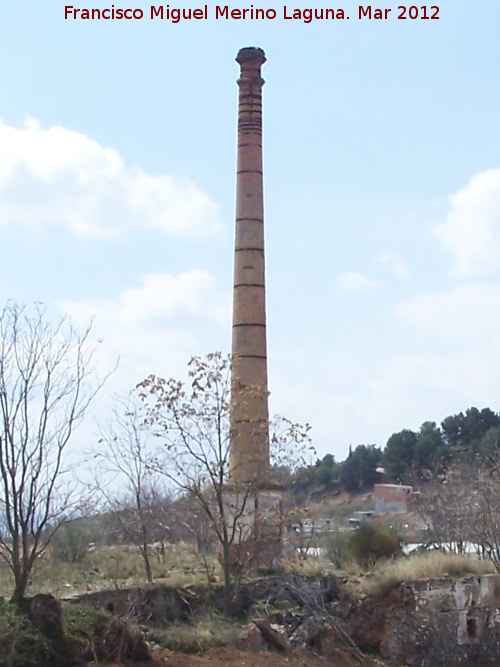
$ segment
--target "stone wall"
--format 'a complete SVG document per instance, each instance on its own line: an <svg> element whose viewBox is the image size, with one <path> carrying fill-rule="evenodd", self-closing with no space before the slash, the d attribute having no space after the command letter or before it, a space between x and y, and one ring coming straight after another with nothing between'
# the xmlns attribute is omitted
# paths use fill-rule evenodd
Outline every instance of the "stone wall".
<svg viewBox="0 0 500 667"><path fill-rule="evenodd" d="M154 626L161 626L167 623L185 621L191 618L193 610L199 602L195 599L195 595L179 590L159 584L155 585L116 590L105 590L88 593L67 599L71 602L86 604L97 609L103 609L124 619L133 618L136 622L145 623Z"/></svg>
<svg viewBox="0 0 500 667"><path fill-rule="evenodd" d="M395 662L422 667L434 667L464 663L471 661L486 662L500 659L500 575L469 576L459 582L448 579L438 579L402 584L385 598L384 623L379 649L382 656Z"/></svg>

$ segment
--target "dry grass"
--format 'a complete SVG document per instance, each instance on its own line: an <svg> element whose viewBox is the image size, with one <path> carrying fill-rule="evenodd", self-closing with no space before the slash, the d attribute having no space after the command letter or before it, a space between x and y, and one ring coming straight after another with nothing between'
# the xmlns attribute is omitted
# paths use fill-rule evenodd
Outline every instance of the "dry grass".
<svg viewBox="0 0 500 667"><path fill-rule="evenodd" d="M324 555L317 556L313 555L309 555L305 557L301 557L294 551L283 556L280 563L284 571L309 576L318 576L326 574L342 574L337 567Z"/></svg>
<svg viewBox="0 0 500 667"><path fill-rule="evenodd" d="M241 627L216 616L198 619L193 623L173 624L166 628L149 633L149 639L165 648L184 653L195 653L233 644L242 631Z"/></svg>
<svg viewBox="0 0 500 667"><path fill-rule="evenodd" d="M53 558L49 551L37 561L31 577L27 595L33 595L40 592L50 592L58 597L66 597L85 592L106 589L121 589L136 585L144 585L146 578L143 560L137 548L129 545L104 546L86 555L84 559L76 563L62 562ZM207 574L196 555L192 546L181 543L169 546L165 554L152 555L151 562L155 582L163 583L173 587L182 587L207 584ZM11 571L0 561L0 597L9 598L14 587ZM213 582L220 580L220 566L215 558L209 564Z"/></svg>
<svg viewBox="0 0 500 667"><path fill-rule="evenodd" d="M361 587L368 593L382 595L387 593L404 581L408 582L413 581L447 577L457 578L472 574L482 575L496 573L495 567L491 561L474 559L465 555L431 553L382 563L374 569L371 577L364 579Z"/></svg>
<svg viewBox="0 0 500 667"><path fill-rule="evenodd" d="M282 561L283 569L288 572L294 572L310 576L330 574L348 577L350 589L355 596L365 593L380 594L387 592L402 582L444 577L458 577L470 574L487 574L496 572L494 566L490 561L481 561L465 556L434 553L381 562L372 569L367 570L350 558L344 559L341 570L333 564L326 554L318 557L310 556L303 560L294 554ZM84 592L109 589L121 589L144 584L146 580L144 566L138 550L130 545L102 547L86 556L82 561L74 564L55 562L48 554L39 560L33 573L27 595L33 595L40 592L50 592L58 597L67 597ZM171 546L165 555L152 561L154 581L176 588L207 585L207 574L193 551L192 545L181 544ZM12 575L5 565L0 564L0 596L9 599L13 589ZM214 559L211 568L211 581L216 584L221 582L220 564Z"/></svg>
<svg viewBox="0 0 500 667"><path fill-rule="evenodd" d="M324 559L312 557L308 557L307 559L301 560L288 560L283 564L285 572L289 572L309 576L318 576L326 574L337 574L339 573L332 564L325 561Z"/></svg>

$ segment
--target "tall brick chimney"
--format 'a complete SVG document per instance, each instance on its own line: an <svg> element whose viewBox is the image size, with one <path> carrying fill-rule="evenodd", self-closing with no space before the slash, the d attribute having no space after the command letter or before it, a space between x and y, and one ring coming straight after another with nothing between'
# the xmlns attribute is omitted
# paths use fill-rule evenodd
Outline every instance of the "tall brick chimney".
<svg viewBox="0 0 500 667"><path fill-rule="evenodd" d="M239 51L236 60L240 66L239 92L237 177L232 346L233 367L232 372L230 467L230 483L237 485L253 484L265 488L270 482L268 386L267 363L265 288L262 146L262 88L261 67L266 61L264 50L249 46Z"/></svg>

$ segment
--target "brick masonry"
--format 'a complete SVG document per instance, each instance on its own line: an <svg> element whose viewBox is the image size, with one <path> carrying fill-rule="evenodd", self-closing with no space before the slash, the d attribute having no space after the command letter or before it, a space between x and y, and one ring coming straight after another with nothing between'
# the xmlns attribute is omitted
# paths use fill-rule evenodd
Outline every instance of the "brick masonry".
<svg viewBox="0 0 500 667"><path fill-rule="evenodd" d="M264 50L250 47L239 50L236 60L240 66L239 91L236 215L232 339L232 376L230 465L230 481L233 485L250 484L266 487L270 480L268 386L266 328L264 246L264 218L262 150L262 88L261 67L266 60Z"/></svg>
<svg viewBox="0 0 500 667"><path fill-rule="evenodd" d="M374 494L375 512L378 514L385 514L389 513L393 514L410 512L418 508L418 504L419 494L414 491L412 487L408 485L386 484L374 484Z"/></svg>

